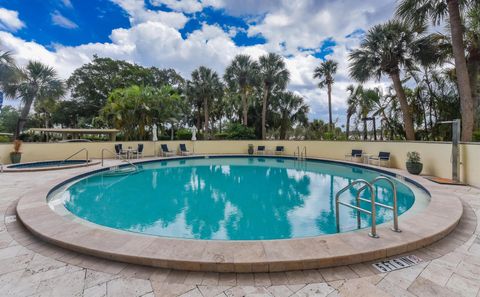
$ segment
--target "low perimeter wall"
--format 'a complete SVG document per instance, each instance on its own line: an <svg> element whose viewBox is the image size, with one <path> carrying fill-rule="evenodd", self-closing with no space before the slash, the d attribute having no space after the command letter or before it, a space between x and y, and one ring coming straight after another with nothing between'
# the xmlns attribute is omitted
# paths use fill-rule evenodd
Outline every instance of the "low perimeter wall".
<svg viewBox="0 0 480 297"><path fill-rule="evenodd" d="M144 143L144 156L156 156L160 150L160 144L166 143L171 150L178 149L179 143L185 143L190 151L200 154L234 154L247 153L248 144L259 145L264 145L272 149L279 144L285 146L286 154L291 155L296 151L298 146L307 148L308 157L314 157L343 160L345 155L353 149L362 149L365 153L376 154L380 151L389 151L392 155L392 167L405 169L406 154L410 151L416 151L420 153L424 167L423 174L447 178L451 178L451 143L435 142L365 142L343 141L194 141L161 141L155 142L141 141L133 142L103 142L81 143L24 143L21 149L22 153L22 162L50 160L63 160L75 152L83 148L88 149L90 158L100 158L103 147L113 151L115 143L122 143L125 149L130 146L136 148L138 143ZM480 188L480 144L467 144L461 144L460 150L461 162L461 181ZM13 150L12 144L0 144L0 162L4 164L10 163L9 153ZM114 155L105 151L105 156L110 158ZM80 154L77 159L84 158L85 154Z"/></svg>

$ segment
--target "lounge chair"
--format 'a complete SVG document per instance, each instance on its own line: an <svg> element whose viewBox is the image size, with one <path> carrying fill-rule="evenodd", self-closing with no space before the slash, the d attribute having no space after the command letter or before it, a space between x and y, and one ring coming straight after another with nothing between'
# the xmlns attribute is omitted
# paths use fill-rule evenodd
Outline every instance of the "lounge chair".
<svg viewBox="0 0 480 297"><path fill-rule="evenodd" d="M168 145L166 144L161 144L162 156L167 157L176 155L175 154L175 152L168 149Z"/></svg>
<svg viewBox="0 0 480 297"><path fill-rule="evenodd" d="M184 156L189 155L193 154L188 150L187 149L186 145L184 144L179 144L180 155Z"/></svg>
<svg viewBox="0 0 480 297"><path fill-rule="evenodd" d="M116 159L120 159L125 155L127 154L126 151L123 150L122 144L115 144L114 149L115 147L115 157Z"/></svg>
<svg viewBox="0 0 480 297"><path fill-rule="evenodd" d="M282 155L285 153L285 149L284 146L276 146L275 150L275 154L278 155Z"/></svg>
<svg viewBox="0 0 480 297"><path fill-rule="evenodd" d="M138 159L139 157L142 158L143 158L143 153L144 145L142 144L138 144L137 149L137 150L133 152L136 154L136 158Z"/></svg>
<svg viewBox="0 0 480 297"><path fill-rule="evenodd" d="M258 146L257 148L257 152L255 153L260 154L264 155L266 151L265 146Z"/></svg>
<svg viewBox="0 0 480 297"><path fill-rule="evenodd" d="M358 159L361 159L363 155L363 150L353 149L350 154L345 155L345 158L346 160L355 161L353 160L358 161Z"/></svg>
<svg viewBox="0 0 480 297"><path fill-rule="evenodd" d="M390 152L379 152L378 156L372 156L368 158L368 162L370 165L372 161L377 163L378 166L382 166L382 161L388 167L390 167L390 160L391 160L390 156Z"/></svg>

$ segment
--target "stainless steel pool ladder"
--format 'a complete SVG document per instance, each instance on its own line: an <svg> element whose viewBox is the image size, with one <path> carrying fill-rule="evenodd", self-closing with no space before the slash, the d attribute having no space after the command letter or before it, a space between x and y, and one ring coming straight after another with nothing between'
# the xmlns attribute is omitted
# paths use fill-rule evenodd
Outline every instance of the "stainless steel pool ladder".
<svg viewBox="0 0 480 297"><path fill-rule="evenodd" d="M298 160L306 160L307 156L307 149L305 145L302 150L300 150L300 146L297 146L297 150L298 151L294 152L294 157Z"/></svg>
<svg viewBox="0 0 480 297"><path fill-rule="evenodd" d="M103 168L104 164L104 152L107 151L115 155L118 155L109 149L105 148L103 148L101 152L101 165ZM127 159L120 155L118 157L129 164L129 165L134 167L137 171L138 169L137 165L132 163Z"/></svg>
<svg viewBox="0 0 480 297"><path fill-rule="evenodd" d="M340 232L340 215L339 208L340 204L351 208L357 210L357 223L360 223L360 218L359 213L362 212L371 215L371 231L368 235L373 238L378 238L376 231L376 217L375 198L375 194L373 190L373 186L367 181L363 179L357 179L339 191L336 195L335 200L336 222L337 232ZM369 201L371 204L371 211L364 209L360 207L360 202L357 198L356 206L339 200L341 194L358 184L365 184L364 187L367 187L370 191L371 195L371 199Z"/></svg>
<svg viewBox="0 0 480 297"><path fill-rule="evenodd" d="M375 205L392 211L393 213L393 224L392 231L397 232L401 232L401 231L398 226L398 215L397 192L397 188L393 180L392 179L385 176L378 176L373 180L369 183L373 186L376 183L383 180L389 183L392 189L393 195L393 205L391 206L377 202L375 202ZM370 201L368 200L360 197L361 192L367 188L368 187L364 186L358 190L356 199L361 201L368 202Z"/></svg>
<svg viewBox="0 0 480 297"><path fill-rule="evenodd" d="M82 149L76 152L67 158L62 161L62 163L64 163L80 153L84 151L86 152L86 161L88 164L89 158L89 154L87 149L86 148L82 148Z"/></svg>
<svg viewBox="0 0 480 297"><path fill-rule="evenodd" d="M339 204L352 208L357 210L357 227L361 229L361 224L360 211L371 215L372 222L370 236L375 238L379 237L376 233L376 210L375 205L387 209L392 210L393 214L393 226L392 231L397 232L401 232L398 226L398 215L397 192L396 186L393 180L384 176L380 176L369 182L362 179L356 180L338 192L335 199L336 205L336 220L337 232L340 232ZM391 206L376 202L376 196L372 186L380 180L385 180L391 185L393 194L393 206ZM360 183L364 183L364 186L357 190L356 201L356 206L351 204L339 201L340 195L355 185ZM361 193L367 188L370 190L371 200L360 197ZM360 201L371 203L371 212L360 207Z"/></svg>

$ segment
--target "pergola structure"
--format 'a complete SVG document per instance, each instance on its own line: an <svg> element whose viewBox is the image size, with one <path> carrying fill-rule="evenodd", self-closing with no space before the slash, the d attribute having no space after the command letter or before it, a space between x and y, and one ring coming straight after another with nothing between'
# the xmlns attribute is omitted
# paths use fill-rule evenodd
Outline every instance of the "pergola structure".
<svg viewBox="0 0 480 297"><path fill-rule="evenodd" d="M71 139L77 139L83 135L107 135L111 141L115 141L117 133L121 131L114 129L81 129L59 128L32 128L28 130L33 133L52 134L61 134L63 140L67 140L69 135L71 136Z"/></svg>

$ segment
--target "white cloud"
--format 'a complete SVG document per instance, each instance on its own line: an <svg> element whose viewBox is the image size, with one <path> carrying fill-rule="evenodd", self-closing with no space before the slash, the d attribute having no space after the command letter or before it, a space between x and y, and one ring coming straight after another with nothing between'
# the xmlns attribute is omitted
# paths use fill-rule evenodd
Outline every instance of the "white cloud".
<svg viewBox="0 0 480 297"><path fill-rule="evenodd" d="M73 3L72 5L71 0L61 0L62 4L66 7L69 8L73 8Z"/></svg>
<svg viewBox="0 0 480 297"><path fill-rule="evenodd" d="M51 13L51 17L52 23L58 26L68 29L74 29L78 28L78 25L74 22L64 16L58 11L53 11L55 12Z"/></svg>
<svg viewBox="0 0 480 297"><path fill-rule="evenodd" d="M371 25L384 21L391 17L395 0L386 0L381 3L376 0L357 1L353 0L336 1L332 0L319 1L313 0L294 1L284 0L267 0L263 1L249 0L240 1L232 0L189 0L185 1L167 0L149 0L153 6L163 4L175 11L169 12L147 9L144 0L111 0L122 8L130 18L131 28L113 30L110 36L111 42L103 43L91 43L73 47L57 45L53 52L34 42L27 42L7 32L0 32L0 39L3 45L14 52L22 64L32 57L55 67L65 79L74 69L91 60L93 54L125 60L143 65L177 69L184 77L189 77L192 70L202 65L210 67L222 74L226 66L236 54L244 53L256 58L269 51L280 53L286 55L286 64L291 73L290 89L302 95L311 106L311 118L328 119L327 91L318 89L317 82L313 78L313 70L322 61L312 55L312 51L302 51L298 48L319 48L326 39L333 37L336 42L332 53L329 57L339 62L332 98L334 118L344 122L347 95L346 88L352 82L348 77L348 54L350 49L359 45L358 37L346 38L347 35L359 29L367 30ZM200 29L191 33L183 40L179 31L189 19L183 14L198 11L207 6L220 7L230 14L247 16L252 21L247 31L249 35L262 34L266 39L267 43L251 46L237 46L232 39L236 28L230 28L228 32L216 25L203 24ZM259 19L256 14L265 14Z"/></svg>
<svg viewBox="0 0 480 297"><path fill-rule="evenodd" d="M26 26L25 25L19 18L19 15L17 11L10 10L3 8L0 7L0 30L5 30L14 32Z"/></svg>
<svg viewBox="0 0 480 297"><path fill-rule="evenodd" d="M186 16L182 13L176 12L154 11L146 8L144 0L110 0L118 5L128 13L131 25L134 25L146 22L159 22L169 26L176 29L180 29L184 27L184 26L188 20Z"/></svg>

